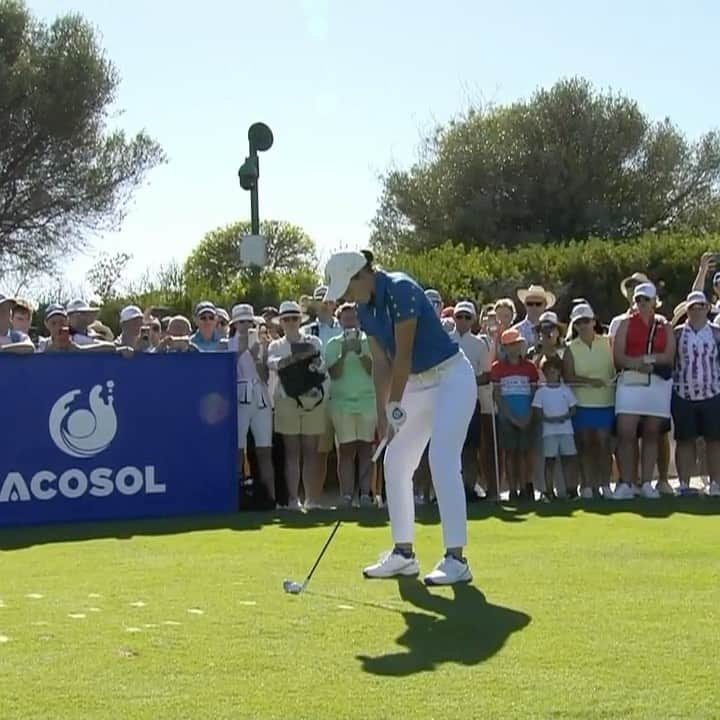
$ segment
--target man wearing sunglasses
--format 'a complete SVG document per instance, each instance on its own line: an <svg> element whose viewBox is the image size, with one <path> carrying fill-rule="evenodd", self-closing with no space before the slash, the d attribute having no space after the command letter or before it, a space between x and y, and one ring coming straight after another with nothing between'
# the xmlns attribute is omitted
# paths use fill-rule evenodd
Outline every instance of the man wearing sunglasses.
<svg viewBox="0 0 720 720"><path fill-rule="evenodd" d="M226 341L217 327L217 319L218 315L216 307L212 302L206 301L202 301L196 305L195 312L195 321L197 326L197 330L191 337L191 342L202 352L212 352L224 350L226 345Z"/></svg>
<svg viewBox="0 0 720 720"><path fill-rule="evenodd" d="M513 327L520 333L526 344L526 350L536 345L539 339L536 330L539 324L540 316L555 305L556 298L553 293L545 290L543 286L532 284L526 289L520 289L517 294L520 301L524 304L526 317Z"/></svg>
<svg viewBox="0 0 720 720"><path fill-rule="evenodd" d="M491 415L482 415L480 401L480 393L489 390L491 403L490 369L492 362L489 341L473 334L472 329L477 319L477 312L473 302L466 300L457 303L454 308L455 329L450 336L456 340L470 362L474 370L478 387L478 400L468 430L462 456L462 474L468 501L474 501L486 495L478 483L479 477L478 457L483 439L492 443L492 426L487 424L483 428L483 418L491 420ZM488 467L483 463L483 478L486 484L491 483ZM493 496L498 493L492 491L488 494Z"/></svg>

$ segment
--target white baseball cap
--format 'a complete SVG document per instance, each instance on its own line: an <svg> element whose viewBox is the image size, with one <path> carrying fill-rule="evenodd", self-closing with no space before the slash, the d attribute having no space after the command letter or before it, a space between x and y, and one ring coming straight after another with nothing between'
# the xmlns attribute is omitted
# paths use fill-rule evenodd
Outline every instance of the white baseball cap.
<svg viewBox="0 0 720 720"><path fill-rule="evenodd" d="M591 306L585 303L586 304L580 304L573 308L571 314L570 318L571 324L580 319L595 319L595 313Z"/></svg>
<svg viewBox="0 0 720 720"><path fill-rule="evenodd" d="M707 304L707 299L705 295L702 291L693 291L688 294L686 301L686 308L696 304Z"/></svg>
<svg viewBox="0 0 720 720"><path fill-rule="evenodd" d="M346 293L353 276L367 266L368 261L364 254L358 251L341 251L332 255L325 266L325 277L328 287L324 297L325 301L337 302Z"/></svg>
<svg viewBox="0 0 720 720"><path fill-rule="evenodd" d="M459 301L454 307L453 315L456 316L459 314L464 313L470 314L473 318L477 317L477 313L474 304L470 301Z"/></svg>
<svg viewBox="0 0 720 720"><path fill-rule="evenodd" d="M127 306L121 310L120 315L120 323L123 324L132 320L143 317L143 313L139 307L135 306Z"/></svg>
<svg viewBox="0 0 720 720"><path fill-rule="evenodd" d="M656 299L657 295L657 291L654 283L642 283L636 286L633 292L633 300L635 300L639 297L646 297L650 299Z"/></svg>
<svg viewBox="0 0 720 720"><path fill-rule="evenodd" d="M546 324L555 326L559 328L559 322L558 317L556 313L552 311L544 311L539 317L537 324L538 326Z"/></svg>
<svg viewBox="0 0 720 720"><path fill-rule="evenodd" d="M57 316L61 316L66 317L67 313L64 307L60 304L51 304L46 307L45 313L45 318L46 320L52 317Z"/></svg>
<svg viewBox="0 0 720 720"><path fill-rule="evenodd" d="M440 293L435 289L427 289L424 294L431 303L440 304L442 303L442 297Z"/></svg>
<svg viewBox="0 0 720 720"><path fill-rule="evenodd" d="M313 297L314 300L324 301L328 290L327 286L321 285L314 290Z"/></svg>

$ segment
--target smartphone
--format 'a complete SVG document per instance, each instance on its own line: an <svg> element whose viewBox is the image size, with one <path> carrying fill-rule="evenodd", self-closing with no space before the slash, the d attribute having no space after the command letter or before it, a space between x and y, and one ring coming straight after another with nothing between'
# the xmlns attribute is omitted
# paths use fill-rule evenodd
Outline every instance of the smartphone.
<svg viewBox="0 0 720 720"><path fill-rule="evenodd" d="M248 349L250 350L259 343L259 334L257 329L251 328L248 333Z"/></svg>
<svg viewBox="0 0 720 720"><path fill-rule="evenodd" d="M70 336L70 330L69 326L63 326L59 331L59 337L64 340L69 340Z"/></svg>
<svg viewBox="0 0 720 720"><path fill-rule="evenodd" d="M359 335L358 330L354 328L344 330L344 336L345 340L356 340Z"/></svg>

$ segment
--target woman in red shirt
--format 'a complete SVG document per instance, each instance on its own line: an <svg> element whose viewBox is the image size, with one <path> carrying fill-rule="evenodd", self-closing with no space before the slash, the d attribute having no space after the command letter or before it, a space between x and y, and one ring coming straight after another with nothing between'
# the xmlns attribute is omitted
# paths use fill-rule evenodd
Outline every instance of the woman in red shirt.
<svg viewBox="0 0 720 720"><path fill-rule="evenodd" d="M672 368L675 356L675 338L665 318L655 314L657 292L653 283L643 283L636 287L633 294L634 308L622 322L617 332L613 348L615 364L619 372L615 410L617 421L617 457L621 478L612 497L616 499L633 499L634 486L638 484L638 428L642 439L641 474L641 496L654 500L660 496L652 482L658 451L658 441L663 423L669 419L672 388Z"/></svg>

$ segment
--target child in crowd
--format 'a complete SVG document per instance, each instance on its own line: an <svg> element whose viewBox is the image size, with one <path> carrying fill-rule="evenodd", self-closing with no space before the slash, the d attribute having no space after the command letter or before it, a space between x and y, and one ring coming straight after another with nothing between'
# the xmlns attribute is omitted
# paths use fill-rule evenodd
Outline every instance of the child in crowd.
<svg viewBox="0 0 720 720"><path fill-rule="evenodd" d="M560 381L563 367L562 360L557 356L545 357L541 365L541 369L546 382L537 389L532 405L535 409L538 418L542 423L543 444L545 460L545 490L542 494L543 501L548 502L556 499L553 484L556 459L560 455L564 479L569 487L577 487L577 468L576 459L577 453L571 419L575 412L576 401L571 389Z"/></svg>
<svg viewBox="0 0 720 720"><path fill-rule="evenodd" d="M493 382L495 399L498 407L498 437L500 447L504 453L507 483L510 491L509 497L511 501L523 497L534 500L530 478L533 465L533 436L531 432L533 391L538 381L538 371L534 364L523 357L524 341L518 330L511 328L503 332L500 338L500 343L503 351L501 359L495 361L491 368L491 381Z"/></svg>

